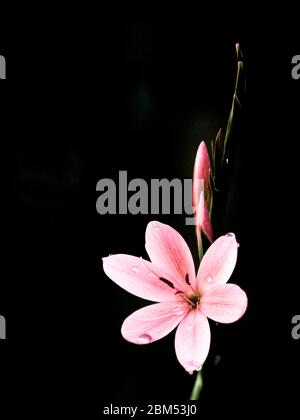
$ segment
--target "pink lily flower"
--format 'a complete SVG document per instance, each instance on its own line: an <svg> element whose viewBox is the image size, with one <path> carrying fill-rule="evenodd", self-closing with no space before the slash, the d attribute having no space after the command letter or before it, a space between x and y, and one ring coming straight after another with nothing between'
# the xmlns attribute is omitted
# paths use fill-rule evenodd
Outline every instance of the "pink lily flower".
<svg viewBox="0 0 300 420"><path fill-rule="evenodd" d="M130 342L137 344L147 344L160 339L168 334L177 327L175 338L175 350L179 363L190 373L200 370L208 354L210 345L210 330L208 318L221 323L230 323L239 319L245 312L247 305L247 297L244 291L238 286L234 284L226 284L230 277L236 264L238 244L233 233L228 234L217 239L209 248L202 259L197 275L191 253L188 246L182 236L174 229L168 225L157 222L149 222L146 231L146 250L152 262L131 255L119 254L103 258L104 271L110 279L129 292L144 299L160 303L152 304L136 311L126 318L121 329L122 336Z"/></svg>
<svg viewBox="0 0 300 420"><path fill-rule="evenodd" d="M213 239L213 233L211 221L209 215L205 198L209 191L210 176L211 168L209 156L204 140L199 145L197 152L194 166L193 179L192 202L193 208L195 209L194 218L195 216L196 235L199 243L201 228L205 234L212 243Z"/></svg>

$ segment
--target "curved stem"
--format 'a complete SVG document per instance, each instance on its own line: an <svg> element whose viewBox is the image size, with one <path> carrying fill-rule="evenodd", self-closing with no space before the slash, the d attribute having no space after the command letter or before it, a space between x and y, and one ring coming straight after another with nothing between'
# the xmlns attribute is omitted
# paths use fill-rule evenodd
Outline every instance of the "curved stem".
<svg viewBox="0 0 300 420"><path fill-rule="evenodd" d="M201 370L197 372L195 381L194 385L190 398L190 400L198 400L203 386L202 371L201 373Z"/></svg>

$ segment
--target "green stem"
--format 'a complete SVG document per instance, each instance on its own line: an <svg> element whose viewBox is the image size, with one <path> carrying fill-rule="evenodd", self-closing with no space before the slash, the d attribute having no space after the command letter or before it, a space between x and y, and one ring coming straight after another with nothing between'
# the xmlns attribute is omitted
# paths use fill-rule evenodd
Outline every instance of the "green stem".
<svg viewBox="0 0 300 420"><path fill-rule="evenodd" d="M190 400L194 400L192 401L198 400L203 386L202 371L201 373L201 370L197 372L195 381L194 385L190 398Z"/></svg>
<svg viewBox="0 0 300 420"><path fill-rule="evenodd" d="M228 140L231 136L232 132L232 127L235 116L236 104L240 109L241 105L239 100L238 93L239 87L242 82L242 77L241 75L243 71L243 66L242 55L239 44L236 44L237 62L237 69L236 78L233 96L231 108L227 124L224 141L223 145L222 158L222 165L224 162L226 152L226 148Z"/></svg>
<svg viewBox="0 0 300 420"><path fill-rule="evenodd" d="M198 252L199 260L201 263L201 261L203 257L203 250L202 233L202 229L200 228L199 238L198 245Z"/></svg>
<svg viewBox="0 0 300 420"><path fill-rule="evenodd" d="M198 400L203 386L203 384L202 373L200 369L196 374L195 382L193 388L190 398L190 400ZM200 228L200 235L198 245L198 251L200 262L203 256L202 236L201 229Z"/></svg>

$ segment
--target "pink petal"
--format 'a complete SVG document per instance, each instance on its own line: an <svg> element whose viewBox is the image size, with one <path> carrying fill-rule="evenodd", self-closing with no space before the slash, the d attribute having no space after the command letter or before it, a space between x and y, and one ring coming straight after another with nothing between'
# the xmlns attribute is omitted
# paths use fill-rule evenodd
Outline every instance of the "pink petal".
<svg viewBox="0 0 300 420"><path fill-rule="evenodd" d="M199 146L197 152L195 160L193 176L193 195L192 193L193 201L193 206L196 207L199 201L200 194L201 190L201 182L198 181L203 179L204 184L204 188L207 188L209 180L210 174L210 161L209 156L206 145L204 141L202 141Z"/></svg>
<svg viewBox="0 0 300 420"><path fill-rule="evenodd" d="M146 344L158 340L171 332L178 324L189 310L188 304L176 302L164 302L147 306L136 311L127 318L125 320L122 326L121 331L124 338L128 341L137 344Z"/></svg>
<svg viewBox="0 0 300 420"><path fill-rule="evenodd" d="M195 286L195 269L192 256L188 246L182 236L174 229L168 225L157 222L150 222L147 227L146 232L146 249L151 260L154 264L162 268L167 272L171 273L177 280L177 285L178 289L184 292L185 290L189 289L188 282Z"/></svg>
<svg viewBox="0 0 300 420"><path fill-rule="evenodd" d="M237 258L237 252L238 244L233 233L228 233L227 235L219 237L208 249L203 258L200 264L197 276L198 288L199 292L202 293L206 290L218 284L225 284L229 279L234 269Z"/></svg>
<svg viewBox="0 0 300 420"><path fill-rule="evenodd" d="M200 301L200 311L209 318L217 322L224 323L229 323L237 321L245 313L247 306L247 297L245 292L238 286L234 284L226 284L224 285L219 285L206 291L205 292Z"/></svg>
<svg viewBox="0 0 300 420"><path fill-rule="evenodd" d="M211 242L213 242L213 232L208 210L205 201L203 192L201 192L200 195L198 207L196 208L195 217L196 232L198 243L199 241L200 233L202 229L205 234L210 241Z"/></svg>
<svg viewBox="0 0 300 420"><path fill-rule="evenodd" d="M175 295L176 289L171 287L176 280L162 269L147 261L140 258L124 254L118 254L103 258L103 267L107 276L121 287L133 294L139 297L149 300L158 302L174 300L175 301L181 298ZM160 277L170 282L169 286L166 281L160 280Z"/></svg>
<svg viewBox="0 0 300 420"><path fill-rule="evenodd" d="M212 225L209 216L209 214L205 200L205 194L208 190L210 175L210 169L211 171L209 155L204 141L202 141L199 146L196 156L194 167L193 179L192 196L192 203L195 210L195 218L196 234L199 243L199 239L201 228L205 234L212 243L213 238Z"/></svg>
<svg viewBox="0 0 300 420"><path fill-rule="evenodd" d="M175 349L178 360L185 369L190 373L196 370L200 370L208 355L210 344L210 327L207 318L202 313L195 309L190 311L180 323L177 329L175 339Z"/></svg>

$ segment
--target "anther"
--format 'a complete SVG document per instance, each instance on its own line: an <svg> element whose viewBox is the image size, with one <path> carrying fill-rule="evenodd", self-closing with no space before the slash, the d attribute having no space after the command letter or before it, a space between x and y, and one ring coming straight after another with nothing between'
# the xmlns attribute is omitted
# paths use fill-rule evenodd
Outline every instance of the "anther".
<svg viewBox="0 0 300 420"><path fill-rule="evenodd" d="M159 277L159 279L170 287L174 289L174 286L172 282L162 277Z"/></svg>
<svg viewBox="0 0 300 420"><path fill-rule="evenodd" d="M186 274L185 279L186 283L189 285L191 285L189 278L189 274Z"/></svg>

